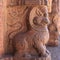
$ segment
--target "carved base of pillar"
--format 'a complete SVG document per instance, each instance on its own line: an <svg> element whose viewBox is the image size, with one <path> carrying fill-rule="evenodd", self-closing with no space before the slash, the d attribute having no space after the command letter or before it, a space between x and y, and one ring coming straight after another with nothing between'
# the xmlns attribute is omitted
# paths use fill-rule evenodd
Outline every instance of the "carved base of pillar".
<svg viewBox="0 0 60 60"><path fill-rule="evenodd" d="M25 57L20 57L19 53L18 55L14 56L13 60L51 60L51 54L46 55L48 56L42 56L40 57L36 56L38 57L34 56L27 57L29 56Z"/></svg>
<svg viewBox="0 0 60 60"><path fill-rule="evenodd" d="M60 40L49 40L48 44L46 45L51 46L58 46L58 41Z"/></svg>

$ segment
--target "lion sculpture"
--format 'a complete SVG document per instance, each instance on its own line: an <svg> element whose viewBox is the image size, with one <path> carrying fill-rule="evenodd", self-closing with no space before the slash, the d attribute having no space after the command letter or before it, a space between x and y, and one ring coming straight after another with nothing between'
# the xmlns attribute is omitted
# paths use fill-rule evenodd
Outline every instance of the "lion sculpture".
<svg viewBox="0 0 60 60"><path fill-rule="evenodd" d="M29 15L28 22L28 23L30 26L29 25L30 29L29 30L25 32L21 32L16 34L13 39L13 46L15 53L14 51L15 55L14 53L15 56L15 59L13 60L17 60L18 59L18 57L17 56L22 57L30 57L35 56L36 57L43 56L47 56L47 52L48 54L49 52L46 48L45 43L46 45L49 39L49 34L47 26L50 22L48 18L48 11L46 6L42 5L40 6L35 6L31 8L33 9L31 9L29 14L28 17ZM17 59L16 58L16 57L17 57ZM27 60L27 59L26 58L26 60Z"/></svg>

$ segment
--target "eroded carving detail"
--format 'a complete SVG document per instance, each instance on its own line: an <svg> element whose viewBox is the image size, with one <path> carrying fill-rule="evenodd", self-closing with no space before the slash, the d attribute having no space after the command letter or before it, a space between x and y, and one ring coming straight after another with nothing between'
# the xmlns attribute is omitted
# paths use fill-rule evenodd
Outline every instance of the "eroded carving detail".
<svg viewBox="0 0 60 60"><path fill-rule="evenodd" d="M11 45L10 46L8 52L10 50L11 52L12 47L11 49L12 45L11 47L12 43L12 38L17 34L15 33L21 32L25 32L27 30L26 23L25 23L28 9L28 7L24 6L23 7L19 6L15 6L17 7L11 7L7 8L7 33L6 31L7 35L7 39L9 42L10 43L6 42L9 44L7 46Z"/></svg>

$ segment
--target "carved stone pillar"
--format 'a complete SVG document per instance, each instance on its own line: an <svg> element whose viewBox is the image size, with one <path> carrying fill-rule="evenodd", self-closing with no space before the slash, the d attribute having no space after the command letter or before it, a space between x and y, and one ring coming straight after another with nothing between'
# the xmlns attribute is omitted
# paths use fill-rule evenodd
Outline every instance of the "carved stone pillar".
<svg viewBox="0 0 60 60"><path fill-rule="evenodd" d="M5 6L6 2L4 0L0 0L0 59L1 57L5 52L5 44L4 46L5 42L4 43L5 39L5 37L4 39L5 35Z"/></svg>
<svg viewBox="0 0 60 60"><path fill-rule="evenodd" d="M49 13L50 20L51 22L48 28L49 28L50 36L49 42L48 45L55 46L59 45L58 44L59 33L58 30L59 29L58 26L59 16L58 12L59 14L59 0L52 0L52 9L51 13Z"/></svg>

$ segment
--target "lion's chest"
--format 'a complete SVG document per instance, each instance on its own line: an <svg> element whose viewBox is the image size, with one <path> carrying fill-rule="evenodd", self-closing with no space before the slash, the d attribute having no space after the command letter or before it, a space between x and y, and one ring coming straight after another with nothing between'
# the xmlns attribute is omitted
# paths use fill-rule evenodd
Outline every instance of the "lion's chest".
<svg viewBox="0 0 60 60"><path fill-rule="evenodd" d="M42 42L47 43L49 36L48 30L47 29L43 29L45 30L42 30L38 32L39 31L34 31L32 30L27 33L19 34L17 34L14 38L14 45L17 51L22 52L31 51L31 52L34 50L33 46L35 41L41 42L44 43Z"/></svg>

